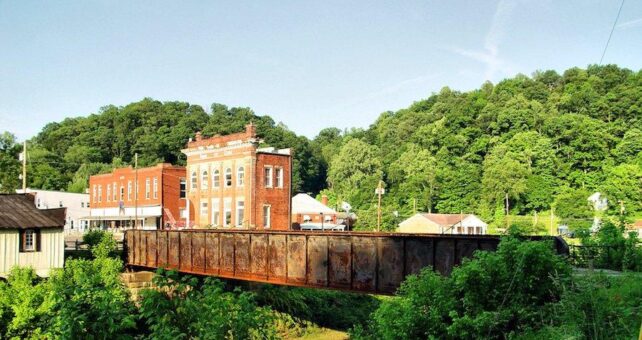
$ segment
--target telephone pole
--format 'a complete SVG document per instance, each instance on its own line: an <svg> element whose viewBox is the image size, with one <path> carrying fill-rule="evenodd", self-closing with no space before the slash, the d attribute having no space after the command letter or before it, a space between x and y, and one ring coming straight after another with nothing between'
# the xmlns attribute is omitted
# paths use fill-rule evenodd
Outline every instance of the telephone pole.
<svg viewBox="0 0 642 340"><path fill-rule="evenodd" d="M377 232L381 231L380 230L382 216L381 207L382 194L384 194L384 189L382 185L383 182L380 180L378 183L377 190L376 188L376 193L378 196L377 217Z"/></svg>
<svg viewBox="0 0 642 340"><path fill-rule="evenodd" d="M26 177L27 172L26 168L27 154L27 144L26 139L23 143L22 172L22 192L26 194L26 188L27 184Z"/></svg>
<svg viewBox="0 0 642 340"><path fill-rule="evenodd" d="M137 217L138 213L138 174L137 170L138 158L138 153L135 153L135 165L134 163L135 174L135 212L134 229L137 229L138 221Z"/></svg>

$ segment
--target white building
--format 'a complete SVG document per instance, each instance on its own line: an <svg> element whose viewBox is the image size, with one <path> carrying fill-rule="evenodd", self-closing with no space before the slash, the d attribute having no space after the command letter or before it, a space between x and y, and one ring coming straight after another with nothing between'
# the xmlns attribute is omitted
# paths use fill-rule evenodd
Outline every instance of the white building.
<svg viewBox="0 0 642 340"><path fill-rule="evenodd" d="M397 231L404 233L422 233L445 234L472 234L483 235L487 234L487 227L489 226L475 215L471 214L438 214L418 213L401 222Z"/></svg>
<svg viewBox="0 0 642 340"><path fill-rule="evenodd" d="M78 233L83 233L88 229L89 225L87 220L80 220L90 214L90 199L89 194L74 193L57 191L53 191L27 188L25 192L35 194L35 204L38 209L44 209L67 208L64 229L65 234ZM22 190L17 190L17 193L22 193Z"/></svg>

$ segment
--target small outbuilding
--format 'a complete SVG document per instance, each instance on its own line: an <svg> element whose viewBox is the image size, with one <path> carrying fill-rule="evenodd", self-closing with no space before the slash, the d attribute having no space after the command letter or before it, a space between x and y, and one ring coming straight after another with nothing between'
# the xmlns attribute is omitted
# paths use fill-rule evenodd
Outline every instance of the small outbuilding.
<svg viewBox="0 0 642 340"><path fill-rule="evenodd" d="M34 202L34 196L29 194L0 194L0 277L6 277L13 266L32 267L39 276L45 277L49 276L51 269L64 267L64 231L66 208L48 209L38 209Z"/></svg>
<svg viewBox="0 0 642 340"><path fill-rule="evenodd" d="M304 193L299 193L292 198L292 221L294 229L308 229L312 230L321 229L331 229L337 226L337 211L327 206L327 199L324 195L323 202L318 201L309 195Z"/></svg>
<svg viewBox="0 0 642 340"><path fill-rule="evenodd" d="M482 235L487 234L488 225L480 219L475 214L444 214L418 213L399 223L397 231L405 233L422 233L445 234L467 234Z"/></svg>

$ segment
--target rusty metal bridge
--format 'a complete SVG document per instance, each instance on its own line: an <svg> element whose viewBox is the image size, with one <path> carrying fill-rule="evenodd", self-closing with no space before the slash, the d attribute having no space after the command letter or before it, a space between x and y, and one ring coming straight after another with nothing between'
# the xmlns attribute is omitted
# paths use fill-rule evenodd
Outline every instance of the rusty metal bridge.
<svg viewBox="0 0 642 340"><path fill-rule="evenodd" d="M496 250L500 240L498 236L478 235L454 235L340 232L262 231L242 230L185 230L181 231L141 230L128 230L125 235L125 249L128 266L134 268L165 268L187 273L276 284L320 288L328 288L379 294L393 294L406 276L418 272L424 267L431 266L439 272L446 275L465 258L471 257L476 250ZM551 238L558 254L568 254L568 247L560 237Z"/></svg>

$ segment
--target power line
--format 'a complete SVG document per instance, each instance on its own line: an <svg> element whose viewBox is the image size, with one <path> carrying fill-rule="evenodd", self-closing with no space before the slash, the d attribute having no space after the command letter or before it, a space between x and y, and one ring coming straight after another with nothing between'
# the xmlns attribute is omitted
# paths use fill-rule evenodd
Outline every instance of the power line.
<svg viewBox="0 0 642 340"><path fill-rule="evenodd" d="M625 0L622 0L621 4L618 11L616 18L614 22L607 41L603 51L602 55L600 59L599 65L602 65L603 59L607 50L608 47L613 33L617 23L619 19L620 14L623 7L624 1Z"/></svg>

